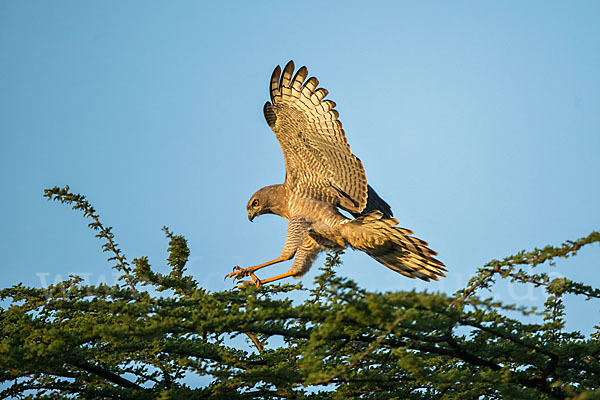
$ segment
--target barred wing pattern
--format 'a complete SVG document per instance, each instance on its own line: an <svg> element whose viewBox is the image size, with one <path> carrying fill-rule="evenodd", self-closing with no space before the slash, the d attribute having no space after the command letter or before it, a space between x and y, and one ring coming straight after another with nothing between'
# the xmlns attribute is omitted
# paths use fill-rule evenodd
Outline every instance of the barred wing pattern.
<svg viewBox="0 0 600 400"><path fill-rule="evenodd" d="M308 73L306 67L302 67L293 76L294 64L291 60L282 71L279 65L272 74L270 88L271 102L267 102L264 107L265 118L278 139L284 155L286 167L285 185L296 195L325 201L340 207L350 212L361 213L367 204L368 187L364 168L360 160L353 155L347 141L333 101L324 99L328 92L323 88L318 88L318 80L314 77L307 79Z"/></svg>

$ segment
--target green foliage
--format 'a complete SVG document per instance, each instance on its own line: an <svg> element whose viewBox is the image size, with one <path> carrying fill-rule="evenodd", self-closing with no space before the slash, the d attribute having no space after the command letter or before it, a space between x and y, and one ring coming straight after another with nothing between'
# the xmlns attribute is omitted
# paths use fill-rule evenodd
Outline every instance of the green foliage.
<svg viewBox="0 0 600 400"><path fill-rule="evenodd" d="M190 253L185 239L163 228L169 241L167 264L172 270L166 275L153 271L146 257L136 258L131 267L115 242L110 228L103 226L94 210L83 196L70 193L68 187L48 189L45 196L81 210L115 262L115 268L122 273L122 284L87 286L78 276L45 289L17 285L0 291L0 298L11 303L0 311L0 396L47 399L70 398L178 399L183 398L246 399L254 398L333 399L361 398L384 399L530 399L599 398L594 390L600 386L600 335L597 331L588 338L577 332L566 332L563 297L569 295L598 300L600 290L565 278L552 279L545 273L526 273L524 266L534 267L576 254L581 247L600 241L599 232L555 248L550 246L488 263L478 271L466 288L451 296L441 293L406 291L382 293L370 292L334 272L341 263L339 252L330 254L312 289L286 284L210 293L184 272ZM535 310L475 297L478 290L491 288L495 279L505 279L542 287L548 295L539 324L525 321ZM306 301L294 303L285 295L293 290L305 292ZM190 376L206 377L204 385L190 386ZM155 289L163 294L157 297L145 289ZM245 344L233 339L246 338Z"/></svg>

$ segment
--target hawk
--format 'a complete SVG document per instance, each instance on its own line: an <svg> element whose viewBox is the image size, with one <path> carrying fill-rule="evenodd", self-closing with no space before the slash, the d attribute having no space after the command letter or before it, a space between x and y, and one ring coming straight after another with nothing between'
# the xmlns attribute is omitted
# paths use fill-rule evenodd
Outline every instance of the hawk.
<svg viewBox="0 0 600 400"><path fill-rule="evenodd" d="M364 252L385 266L403 275L428 281L444 275L444 264L433 257L438 253L428 248L426 242L413 236L410 230L398 227L390 207L367 182L363 164L351 151L333 101L325 99L329 91L318 87L319 81L314 76L307 79L308 69L303 66L294 73L294 64L291 60L282 71L279 65L273 71L270 82L270 102L265 103L263 110L266 121L278 140L284 155L286 171L284 183L264 187L252 195L246 207L250 221L261 214L276 214L288 220L287 236L281 255L273 260L243 269L238 266L226 278L242 279L249 276L252 280L240 283L258 285L288 277L301 277L307 272L320 252L350 247ZM260 269L295 258L288 272L266 279L258 279L255 274ZM355 219L348 219L339 209L349 212Z"/></svg>

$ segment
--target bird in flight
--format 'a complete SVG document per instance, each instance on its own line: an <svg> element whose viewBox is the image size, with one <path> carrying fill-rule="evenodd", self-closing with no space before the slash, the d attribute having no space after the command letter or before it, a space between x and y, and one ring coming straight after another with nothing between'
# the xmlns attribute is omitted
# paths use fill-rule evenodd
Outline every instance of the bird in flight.
<svg viewBox="0 0 600 400"><path fill-rule="evenodd" d="M350 247L364 252L385 266L403 275L428 281L444 275L444 264L433 257L438 253L428 248L426 242L413 236L410 230L398 227L390 207L367 182L363 164L351 151L333 101L325 98L329 91L318 87L319 81L314 77L308 78L308 69L303 66L294 73L294 64L291 60L283 70L278 65L273 72L270 83L270 101L265 103L263 110L267 123L274 133L284 154L286 174L284 183L264 187L254 193L247 204L249 221L262 214L276 214L288 220L287 236L281 255L273 260L243 269L238 266L225 277L241 280L247 277L252 279L240 282L242 286L249 284L259 285L288 277L301 277L307 272L320 252ZM290 271L267 279L259 279L255 274L259 269L294 258ZM349 212L354 218L349 220L339 209Z"/></svg>

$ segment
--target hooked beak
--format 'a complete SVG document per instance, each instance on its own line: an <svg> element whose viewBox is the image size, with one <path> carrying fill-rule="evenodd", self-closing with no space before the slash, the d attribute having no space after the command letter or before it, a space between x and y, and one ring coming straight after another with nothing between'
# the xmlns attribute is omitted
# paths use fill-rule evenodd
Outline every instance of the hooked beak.
<svg viewBox="0 0 600 400"><path fill-rule="evenodd" d="M254 219L256 215L251 211L248 211L248 218L250 222L253 222L253 218Z"/></svg>

